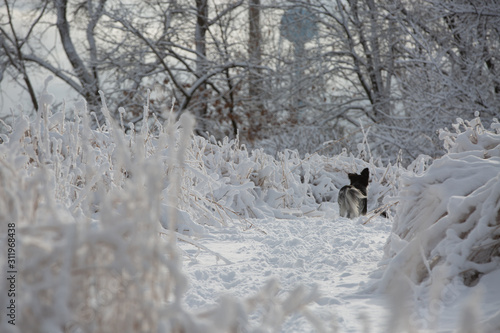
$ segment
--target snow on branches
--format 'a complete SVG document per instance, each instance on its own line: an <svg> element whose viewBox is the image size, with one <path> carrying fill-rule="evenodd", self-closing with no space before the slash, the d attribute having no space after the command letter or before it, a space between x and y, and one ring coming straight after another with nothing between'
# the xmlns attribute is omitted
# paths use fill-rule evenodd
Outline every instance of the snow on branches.
<svg viewBox="0 0 500 333"><path fill-rule="evenodd" d="M382 281L382 287L387 288L392 282L395 275L403 274L415 285L423 284L428 285L437 281L447 284L458 281L468 286L476 285L482 276L500 268L500 127L497 121L493 122L490 129L485 128L477 114L471 122L460 119L453 125L454 131L442 130L440 136L448 153L435 161L424 173L418 176L410 174L403 178L398 198L400 202L397 211L391 237L388 242L385 255L389 259Z"/></svg>

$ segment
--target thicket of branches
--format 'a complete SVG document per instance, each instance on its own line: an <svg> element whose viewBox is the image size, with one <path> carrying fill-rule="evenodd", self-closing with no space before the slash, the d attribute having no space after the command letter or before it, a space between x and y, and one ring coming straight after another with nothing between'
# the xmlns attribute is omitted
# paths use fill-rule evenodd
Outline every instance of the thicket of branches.
<svg viewBox="0 0 500 333"><path fill-rule="evenodd" d="M106 91L114 118L123 117L126 127L140 123L144 102L149 99L149 106L159 119L175 98L176 113L190 111L197 116L197 132L203 135L207 132L219 138L239 134L242 142L259 146L265 139L268 146L285 146L298 149L302 153L315 151L324 140L339 140L332 148L333 153L345 147L352 149L366 134L358 130L361 125L368 134L372 150L385 159L394 160L399 153L408 161L423 153L435 156L441 154L437 131L459 117L470 118L472 111L479 111L486 123L498 113L500 82L498 78L500 5L494 0L430 0L425 2L410 0L354 0L340 1L313 0L305 1L235 0L231 1L201 0L132 1L128 0L43 0L39 1L3 0L0 9L0 78L3 88L18 83L31 98L32 105L24 108L38 110L39 75L51 73L87 101L89 110L95 112L95 127L102 121L98 90Z"/></svg>

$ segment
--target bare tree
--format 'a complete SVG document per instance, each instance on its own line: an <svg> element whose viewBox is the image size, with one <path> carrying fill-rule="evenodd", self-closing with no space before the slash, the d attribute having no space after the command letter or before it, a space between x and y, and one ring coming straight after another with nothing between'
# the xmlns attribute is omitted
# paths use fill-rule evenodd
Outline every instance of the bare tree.
<svg viewBox="0 0 500 333"><path fill-rule="evenodd" d="M196 14L195 39L196 66L195 73L196 77L200 78L206 76L208 72L207 50L206 43L207 45L206 36L209 26L209 21L208 12L209 14L208 0L195 0L196 4ZM195 114L198 120L198 127L197 129L199 134L203 134L206 130L206 123L204 119L207 113L207 105L205 96L203 96L206 92L207 88L207 83L204 81L199 84L199 92L202 96L201 102L198 106L194 108Z"/></svg>
<svg viewBox="0 0 500 333"><path fill-rule="evenodd" d="M47 10L47 2L43 3L38 7L34 8L33 20L29 24L27 31L24 36L20 36L13 17L15 2L12 3L7 0L3 0L5 13L0 14L0 46L2 49L2 53L5 59L1 66L0 81L3 77L3 71L7 68L7 64L21 75L23 81L32 103L35 110L38 110L38 103L33 83L27 68L27 63L24 54L22 50L26 43L31 37L37 25ZM16 77L15 73L12 77Z"/></svg>
<svg viewBox="0 0 500 333"><path fill-rule="evenodd" d="M437 134L437 129L447 127L458 117L469 118L473 116L475 111L480 111L483 120L488 121L499 114L499 97L498 60L500 35L498 29L500 21L500 6L494 1L481 1L456 0L452 1L429 1L424 4L400 6L393 17L398 20L399 28L406 34L397 47L401 57L397 78L398 89L401 94L401 104L404 110L405 121L410 124L406 127L411 130L406 138L412 138L411 142L405 143L415 151L432 155L440 154L442 146Z"/></svg>
<svg viewBox="0 0 500 333"><path fill-rule="evenodd" d="M500 90L500 81L498 77L498 55L500 51L500 36L498 28L500 21L500 5L494 1L464 1L459 0L446 2L432 1L426 6L420 6L404 11L402 18L413 29L409 30L413 47L404 49L408 52L409 60L406 67L414 73L414 67L422 72L420 84L429 87L439 85L440 89L427 93L427 101L430 96L434 99L433 103L446 113L463 116L468 113L479 111L486 117L492 117L498 114L498 101ZM405 75L406 91L410 92L412 84L410 75ZM421 99L425 97L416 93L410 100Z"/></svg>
<svg viewBox="0 0 500 333"><path fill-rule="evenodd" d="M4 0L9 31L2 26L0 38L3 50L10 60L10 65L23 75L23 85L28 91L35 109L37 109L36 93L33 84L29 78L28 65L35 65L50 72L66 83L83 97L87 101L90 110L98 110L99 104L98 90L100 86L98 50L94 29L102 16L106 0L90 1L85 2L86 17L84 33L84 38L87 48L77 48L74 44L81 44L80 39L76 43L73 31L76 27L69 24L68 14L69 6L68 0L42 1L35 6L31 7L34 19L30 22L30 27L25 35L21 39L16 32L16 28L13 22L14 9L12 6L17 2L10 0ZM58 30L62 48L70 64L70 69L64 67L59 63L53 60L58 58L53 54L54 50L45 47L41 31L48 30L54 27ZM52 11L55 13L56 19L55 25L49 18ZM80 6L76 6L74 12L80 11ZM16 10L27 10L25 8Z"/></svg>
<svg viewBox="0 0 500 333"><path fill-rule="evenodd" d="M155 26L157 33L147 33L152 30L138 25L136 13L125 11L121 8L107 12L108 17L129 35L129 43L133 44L145 54L149 55L139 62L138 67L156 68L156 72L150 75L149 79L164 77L159 83L165 93L175 98L179 102L177 110L178 114L188 109L194 112L198 119L197 132L203 135L208 130L214 128L208 124L213 115L214 104L235 105L231 101L233 89L231 85L231 70L249 67L244 61L237 61L230 56L232 50L228 48L230 44L227 28L223 26L233 24L232 12L243 4L243 0L228 4L221 7L214 5L211 12L208 1L196 0L193 6L170 3L148 3L142 5L149 6L149 10L143 10L144 16L143 21Z"/></svg>
<svg viewBox="0 0 500 333"><path fill-rule="evenodd" d="M299 123L303 124L304 120L318 129L317 133L326 138L325 133L330 132L330 140L342 137L351 132L357 131L360 125L371 127L370 133L378 136L373 143L381 153L386 154L391 146L389 155L402 148L392 136L388 136L388 129L394 128L394 122L401 116L397 107L399 95L395 90L394 80L398 65L399 55L396 46L401 36L401 31L392 15L394 8L393 2L369 0L329 1L315 0L317 1L294 1L293 6L306 9L304 13L312 12L317 21L317 36L307 44L300 59L301 80L294 80L292 92L294 96L305 96L298 112L303 115ZM342 141L352 149L363 138L361 134L350 137L352 145L346 140Z"/></svg>
<svg viewBox="0 0 500 333"><path fill-rule="evenodd" d="M248 19L249 23L248 46L248 52L249 62L252 67L250 68L249 73L248 91L250 100L255 101L255 109L259 110L263 110L264 107L262 101L262 81L261 77L262 73L260 66L262 61L262 53L261 46L262 40L260 22L260 0L249 0Z"/></svg>
<svg viewBox="0 0 500 333"><path fill-rule="evenodd" d="M297 149L303 142L302 128L306 128L309 143L349 137L341 143L354 150L364 135L348 135L359 130L360 124L369 129L369 145L379 155L393 160L401 149L409 159L421 153L438 154L440 145L436 131L450 122L450 117L463 116L476 110L489 117L498 114L500 84L498 69L500 9L494 0L457 0L417 2L408 0L335 0L306 0L285 1L257 0L222 2L211 0L175 1L69 0L42 0L31 6L30 27L20 30L14 23L14 0L2 0L4 4L0 25L0 73L9 72L29 93L32 103L36 106L36 87L31 77L37 68L51 72L86 99L92 112L99 109L98 89L106 93L111 110L125 109L125 124L142 121L143 105L149 100L149 110L159 116L176 100L175 110L179 114L188 109L198 117L198 134L211 133L218 138L239 133L245 143L282 135L277 141ZM50 31L58 35L58 46L48 50L43 42L43 34ZM66 62L54 56L55 50L64 55Z"/></svg>
<svg viewBox="0 0 500 333"><path fill-rule="evenodd" d="M81 50L77 51L72 38L67 16L68 6L68 0L55 0L55 7L57 15L57 21L56 25L58 30L65 53L72 67L77 80L79 81L79 93L85 98L91 109L96 109L99 104L99 93L100 85L98 69L98 56L94 30L99 20L102 16L106 0L91 1L87 1L88 20L86 28L86 40L88 44L88 60L86 64L80 56Z"/></svg>
<svg viewBox="0 0 500 333"><path fill-rule="evenodd" d="M471 1L466 0L417 2L410 1L356 0L330 2L318 0L311 2L296 2L296 5L306 6L315 10L322 26L320 47L324 49L322 60L332 63L332 71L327 74L337 78L335 85L335 101L328 111L334 129L340 133L346 128L346 121L358 126L360 119L365 126L370 126L369 134L371 146L378 155L394 159L402 149L407 161L422 153L433 155L439 154L441 145L436 130L447 125L457 116L470 116L476 109L488 118L498 113L498 94L499 90L497 70L498 39L498 6L493 0Z"/></svg>

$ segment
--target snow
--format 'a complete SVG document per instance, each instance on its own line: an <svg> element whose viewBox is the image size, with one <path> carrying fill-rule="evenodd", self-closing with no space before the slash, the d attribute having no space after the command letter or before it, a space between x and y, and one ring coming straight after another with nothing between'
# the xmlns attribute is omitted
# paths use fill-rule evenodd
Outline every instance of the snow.
<svg viewBox="0 0 500 333"><path fill-rule="evenodd" d="M399 165L382 165L370 158L365 160L346 152L331 157L314 154L303 157L296 151L284 150L275 158L260 150L249 151L236 140L217 140L191 136L193 118L186 114L177 122L170 120L164 123L149 117L147 105L144 110L145 125L124 135L103 102L105 121L98 129L90 129L85 102L53 111L50 104L56 99L45 90L39 112L33 119L20 114L0 143L0 219L2 247L7 238L7 223L15 223L17 279L16 327L0 319L0 332L228 332L497 332L500 328L499 256L500 166L500 129L496 121L486 130L478 117L470 121L458 120L453 132L444 129L440 134L448 153L435 160L421 155L407 169ZM347 174L370 168L368 215L352 220L338 216L337 191L348 183ZM7 279L1 279L0 305L7 306ZM388 218L381 217L381 208L387 210Z"/></svg>
<svg viewBox="0 0 500 333"><path fill-rule="evenodd" d="M496 289L496 283L488 284L491 278L483 279L489 274L497 272L500 266L499 240L500 182L500 134L495 126L486 131L478 117L470 121L457 120L454 133L445 130L441 132L448 154L434 161L421 176L407 175L401 179L401 190L398 195L400 203L397 209L391 237L385 249L386 267L384 275L377 285L382 290L390 290L395 281L403 276L412 290L416 310L424 317L435 319L423 323L419 326L427 327L435 321L442 309L457 303L470 291L463 288L464 285L476 289L486 288L488 292ZM494 332L500 329L494 313L484 311L469 320L466 325L482 320L489 322L484 332ZM496 309L497 301L477 296L481 301L475 301L480 304L486 301L490 309ZM435 308L424 306L433 302L439 304L437 312ZM479 312L478 305L473 308ZM480 331L477 327L471 331Z"/></svg>
<svg viewBox="0 0 500 333"><path fill-rule="evenodd" d="M280 288L278 296L284 297L299 284L310 290L316 290L319 296L307 307L307 311L312 313L328 326L336 322L342 332L360 332L360 315L364 314L374 328L385 324L386 311L381 297L365 290L371 274L377 268L390 227L389 219L377 218L364 225L358 221L339 217L337 207L325 212L326 217L283 219L260 219L253 222L256 228L243 231L237 227L225 228L200 239L197 242L227 258L231 263L227 264L219 260L211 254L202 251L190 244L181 241L179 245L186 257L184 266L190 282L190 286L185 298L186 305L194 310L202 309L208 305L215 305L219 298L225 295L241 298L257 293L260 287L273 279L279 282ZM280 331L287 332L302 332L313 331L311 324L301 316L295 315L286 320ZM258 323L260 314L256 313L250 318Z"/></svg>

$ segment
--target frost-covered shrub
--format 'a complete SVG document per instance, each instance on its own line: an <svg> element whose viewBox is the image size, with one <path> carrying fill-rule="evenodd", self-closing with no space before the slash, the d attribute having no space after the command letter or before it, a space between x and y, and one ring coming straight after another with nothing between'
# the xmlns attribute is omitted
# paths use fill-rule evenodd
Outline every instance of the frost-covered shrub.
<svg viewBox="0 0 500 333"><path fill-rule="evenodd" d="M251 143L254 148L263 147L264 151L272 156L276 156L286 149L295 150L302 156L319 151L326 155L327 153L331 155L340 153L342 147L338 144L325 147L324 143L336 139L337 134L332 126L317 123L313 124L305 124L302 122L298 124L281 124L271 129L271 133L268 133L267 137L259 139ZM345 141L343 144L347 144Z"/></svg>
<svg viewBox="0 0 500 333"><path fill-rule="evenodd" d="M441 158L434 161L430 167L420 175L409 174L403 178L399 197L399 203L391 236L384 253L389 260L382 281L382 287L387 288L398 274L404 274L415 284L429 285L434 282L441 281L445 284L458 279L468 286L476 284L481 276L500 268L500 125L495 121L489 130L485 129L478 116L470 122L458 119L453 132L442 129L440 136L448 153Z"/></svg>
<svg viewBox="0 0 500 333"><path fill-rule="evenodd" d="M181 207L194 213L194 219L200 223L216 226L251 218L262 218L267 216L282 217L300 214L317 215L321 205L328 202L335 203L340 188L349 183L347 172L358 172L368 166L371 170L371 184L369 188L369 208L374 209L383 204L383 198L395 195L397 179L402 169L397 166L381 167L372 162L366 162L346 152L333 157L328 157L317 154L309 155L302 159L296 150L285 150L277 154L276 158L267 154L261 149L249 151L236 140L226 139L217 143L214 138L207 140L201 137L195 137L188 151L186 166L183 170L183 197Z"/></svg>
<svg viewBox="0 0 500 333"><path fill-rule="evenodd" d="M2 186L0 190L1 230L5 236L8 223L14 223L16 231L17 295L17 321L15 327L1 320L1 332L146 332L157 331L164 321L173 321L184 312L178 305L187 282L181 271L176 249L172 243L163 241L157 234L161 193L166 178L163 161L146 153L144 146L145 136L138 134L135 140L125 137L122 131L114 129L105 105L103 109L109 123L101 129L94 131L89 128L84 102L77 106L74 121L65 121L65 110L52 114L50 107L53 97L45 92L41 99L41 106L35 119L31 120L24 116L17 117L9 135L4 135L0 150Z"/></svg>
<svg viewBox="0 0 500 333"><path fill-rule="evenodd" d="M370 211L381 207L386 203L385 199L395 195L397 190L397 185L400 174L405 170L399 166L395 166L389 165L384 167L373 162L366 162L344 151L341 154L330 157L315 154L306 156L299 164L296 169L304 183L308 184L308 190L315 199L318 204L329 202L336 202L339 189L343 186L349 184L347 173L358 173L365 168L370 168L370 183L368 189L368 210Z"/></svg>

